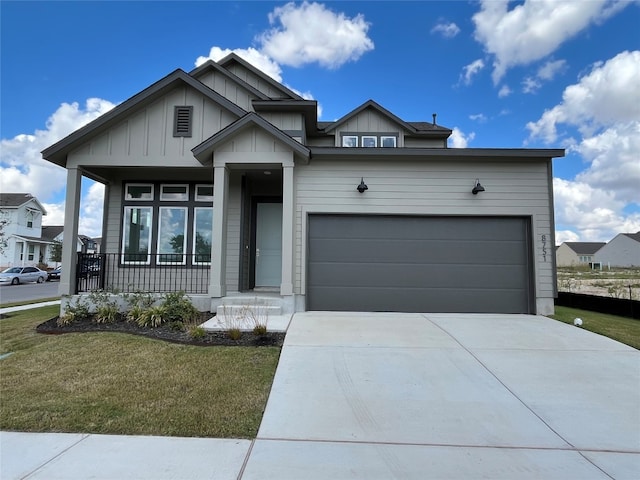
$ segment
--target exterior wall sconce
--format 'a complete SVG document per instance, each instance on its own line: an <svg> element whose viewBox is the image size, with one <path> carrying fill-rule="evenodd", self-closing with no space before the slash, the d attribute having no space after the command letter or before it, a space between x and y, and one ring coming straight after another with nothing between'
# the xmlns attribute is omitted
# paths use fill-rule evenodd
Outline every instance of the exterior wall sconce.
<svg viewBox="0 0 640 480"><path fill-rule="evenodd" d="M472 190L472 193L475 195L479 193L480 192L484 192L485 190L485 188L480 184L479 179L475 179L475 184Z"/></svg>
<svg viewBox="0 0 640 480"><path fill-rule="evenodd" d="M368 187L364 182L363 178L361 178L361 182L360 183L357 187L358 192L362 193L367 190L368 190Z"/></svg>

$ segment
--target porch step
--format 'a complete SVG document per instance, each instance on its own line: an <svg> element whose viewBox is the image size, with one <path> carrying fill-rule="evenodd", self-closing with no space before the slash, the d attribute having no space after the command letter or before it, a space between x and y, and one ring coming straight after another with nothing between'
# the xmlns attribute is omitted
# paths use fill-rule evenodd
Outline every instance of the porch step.
<svg viewBox="0 0 640 480"><path fill-rule="evenodd" d="M257 320L263 318L282 314L282 309L280 305L249 304L224 304L217 307L216 312L216 316L221 317L241 318L246 317Z"/></svg>

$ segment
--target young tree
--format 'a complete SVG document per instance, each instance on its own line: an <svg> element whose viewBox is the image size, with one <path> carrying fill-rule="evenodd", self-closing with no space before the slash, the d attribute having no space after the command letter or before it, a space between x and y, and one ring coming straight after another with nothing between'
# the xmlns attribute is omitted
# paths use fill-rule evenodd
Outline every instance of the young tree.
<svg viewBox="0 0 640 480"><path fill-rule="evenodd" d="M10 223L4 211L0 209L0 254L3 254L8 245L7 240L6 232L5 231L5 227Z"/></svg>
<svg viewBox="0 0 640 480"><path fill-rule="evenodd" d="M52 262L59 263L62 261L62 242L58 241L59 240L54 240L51 249L50 259Z"/></svg>

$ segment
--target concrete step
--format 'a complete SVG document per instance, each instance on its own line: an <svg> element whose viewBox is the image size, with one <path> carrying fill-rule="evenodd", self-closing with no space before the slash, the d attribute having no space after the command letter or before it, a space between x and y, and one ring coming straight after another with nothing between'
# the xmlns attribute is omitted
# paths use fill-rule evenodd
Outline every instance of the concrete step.
<svg viewBox="0 0 640 480"><path fill-rule="evenodd" d="M282 314L282 309L280 305L247 304L224 304L218 306L216 310L216 316L220 317L224 316L229 317L238 317L242 318L246 317L250 319L256 319L267 316L265 317L280 315Z"/></svg>

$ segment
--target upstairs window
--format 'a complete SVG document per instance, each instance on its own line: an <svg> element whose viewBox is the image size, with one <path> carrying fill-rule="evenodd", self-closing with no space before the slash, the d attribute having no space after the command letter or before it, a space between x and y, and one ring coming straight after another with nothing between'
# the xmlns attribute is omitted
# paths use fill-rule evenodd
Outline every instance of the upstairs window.
<svg viewBox="0 0 640 480"><path fill-rule="evenodd" d="M398 134L370 134L372 133L360 135L350 134L342 135L342 147L348 147L355 148L353 147L375 148L379 147L386 148L393 148L397 147Z"/></svg>
<svg viewBox="0 0 640 480"><path fill-rule="evenodd" d="M174 109L174 126L173 137L192 137L192 126L193 106L175 106Z"/></svg>
<svg viewBox="0 0 640 480"><path fill-rule="evenodd" d="M33 228L33 223L34 215L33 211L31 211L29 210L26 215L26 226L29 228Z"/></svg>
<svg viewBox="0 0 640 480"><path fill-rule="evenodd" d="M377 136L371 136L365 135L363 136L362 137L362 146L370 148L377 147L377 140L378 140Z"/></svg>
<svg viewBox="0 0 640 480"><path fill-rule="evenodd" d="M346 135L344 136L343 137L342 146L345 147L358 147L358 136Z"/></svg>

